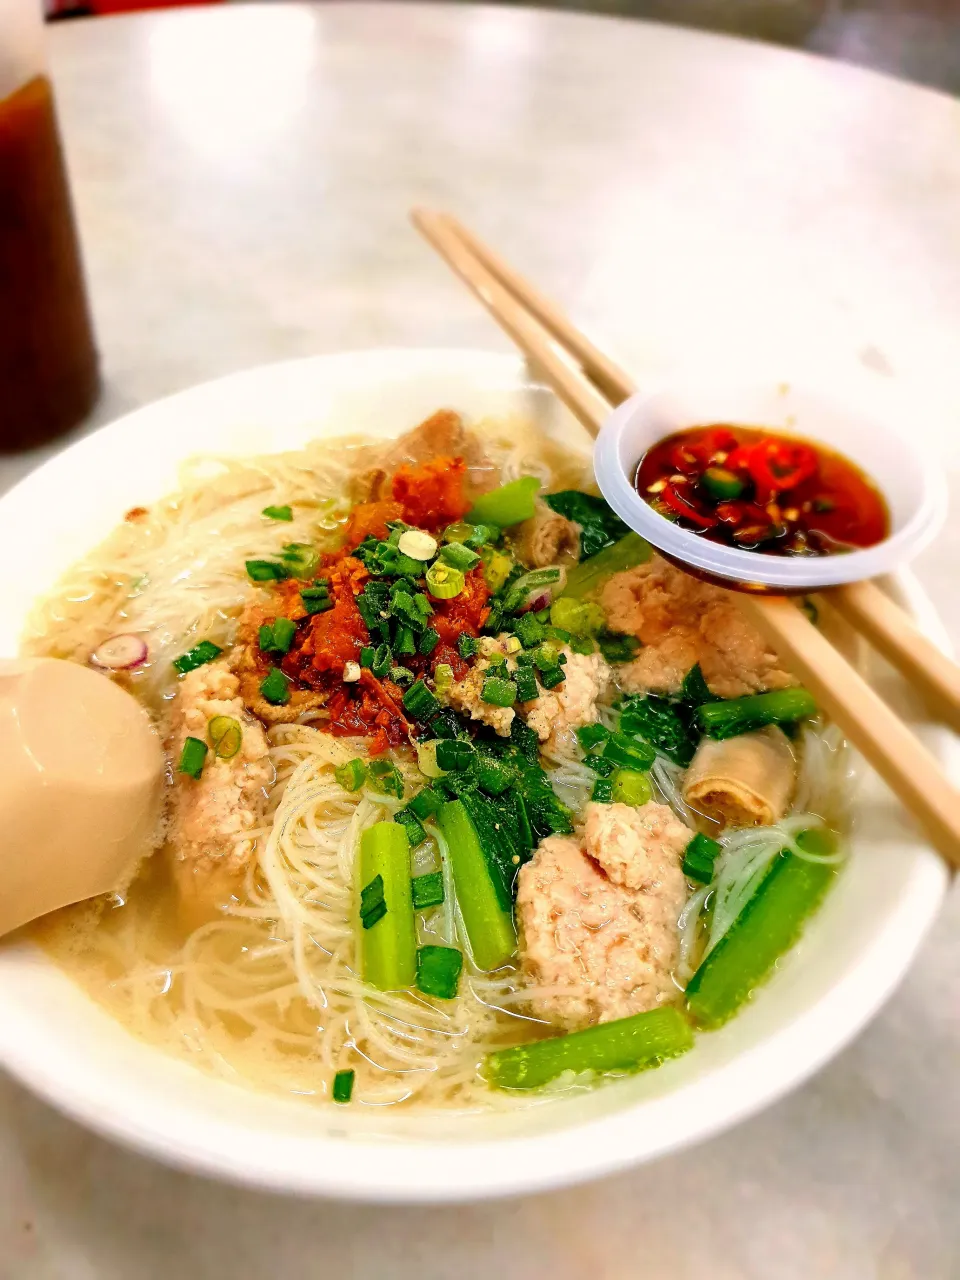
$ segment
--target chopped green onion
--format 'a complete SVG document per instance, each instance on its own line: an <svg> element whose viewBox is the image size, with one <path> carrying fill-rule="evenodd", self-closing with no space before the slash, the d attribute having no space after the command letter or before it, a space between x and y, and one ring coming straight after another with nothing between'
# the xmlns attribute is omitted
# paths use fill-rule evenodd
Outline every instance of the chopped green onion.
<svg viewBox="0 0 960 1280"><path fill-rule="evenodd" d="M408 807L398 811L394 816L394 820L404 826L411 848L417 848L426 838L427 832L418 818Z"/></svg>
<svg viewBox="0 0 960 1280"><path fill-rule="evenodd" d="M604 746L602 753L604 758L623 768L630 770L648 771L656 759L656 749L643 742L630 738L618 732L610 735Z"/></svg>
<svg viewBox="0 0 960 1280"><path fill-rule="evenodd" d="M427 585L430 592L435 598L443 600L454 598L463 592L465 584L465 576L461 570L439 562L435 562L428 569L425 576Z"/></svg>
<svg viewBox="0 0 960 1280"><path fill-rule="evenodd" d="M342 1104L350 1103L355 1081L355 1072L351 1069L336 1071L332 1088L332 1098L335 1103Z"/></svg>
<svg viewBox="0 0 960 1280"><path fill-rule="evenodd" d="M375 651L370 666L372 673L378 678L382 678L387 675L393 663L393 656L390 647L385 644L381 644Z"/></svg>
<svg viewBox="0 0 960 1280"><path fill-rule="evenodd" d="M368 769L368 775L370 783L374 790L382 794L391 795L402 799L404 791L404 783L402 774L396 764L392 760L378 759L370 762Z"/></svg>
<svg viewBox="0 0 960 1280"><path fill-rule="evenodd" d="M278 668L274 666L260 684L260 692L266 701L274 705L284 705L288 703L290 698L290 679Z"/></svg>
<svg viewBox="0 0 960 1280"><path fill-rule="evenodd" d="M835 873L832 864L812 861L784 851L778 855L734 922L709 953L691 979L686 990L687 1007L697 1023L708 1028L718 1027L730 1019L769 975L779 959L797 940L808 917L819 904Z"/></svg>
<svg viewBox="0 0 960 1280"><path fill-rule="evenodd" d="M440 638L438 633L432 628L427 627L421 634L417 645L417 649L420 654L424 656L429 656L437 646Z"/></svg>
<svg viewBox="0 0 960 1280"><path fill-rule="evenodd" d="M255 582L278 581L285 579L290 576L288 569L283 564L263 559L253 559L245 561L245 567L249 578Z"/></svg>
<svg viewBox="0 0 960 1280"><path fill-rule="evenodd" d="M437 739L451 739L459 737L461 732L460 723L455 713L451 709L447 709L430 718L429 727Z"/></svg>
<svg viewBox="0 0 960 1280"><path fill-rule="evenodd" d="M718 842L698 832L689 842L684 852L682 870L687 879L703 884L708 884L713 880L715 862L723 847Z"/></svg>
<svg viewBox="0 0 960 1280"><path fill-rule="evenodd" d="M437 765L444 771L459 771L469 768L475 753L473 745L469 742L459 739L452 740L442 740L437 743L436 752Z"/></svg>
<svg viewBox="0 0 960 1280"><path fill-rule="evenodd" d="M189 735L185 740L182 749L176 772L183 773L196 780L200 777L208 750L207 744L201 740Z"/></svg>
<svg viewBox="0 0 960 1280"><path fill-rule="evenodd" d="M612 777L612 799L614 803L621 803L636 807L642 806L652 799L652 788L647 774L639 771L624 769L620 769Z"/></svg>
<svg viewBox="0 0 960 1280"><path fill-rule="evenodd" d="M406 685L412 682L414 678L414 672L405 666L397 666L391 668L389 675L390 679L395 683L399 685Z"/></svg>
<svg viewBox="0 0 960 1280"><path fill-rule="evenodd" d="M221 647L208 640L204 640L174 660L172 664L180 674L184 674L212 661L220 655L223 651Z"/></svg>
<svg viewBox="0 0 960 1280"><path fill-rule="evenodd" d="M545 636L543 626L532 613L527 613L520 616L514 625L516 633L525 649L532 648L541 642Z"/></svg>
<svg viewBox="0 0 960 1280"><path fill-rule="evenodd" d="M488 704L503 708L512 707L517 698L517 684L513 681L496 677L489 677L484 680L481 691L481 700Z"/></svg>
<svg viewBox="0 0 960 1280"><path fill-rule="evenodd" d="M222 759L231 759L238 753L242 745L242 729L239 721L232 717L220 715L210 719L207 728L207 734L214 751L216 757Z"/></svg>
<svg viewBox="0 0 960 1280"><path fill-rule="evenodd" d="M278 617L271 623L262 625L259 630L259 648L264 652L287 654L290 648L296 631L296 624L286 617Z"/></svg>
<svg viewBox="0 0 960 1280"><path fill-rule="evenodd" d="M445 545L440 551L439 558L442 562L464 572L471 570L480 562L481 558L477 552L468 548L465 544L453 542Z"/></svg>
<svg viewBox="0 0 960 1280"><path fill-rule="evenodd" d="M528 667L518 667L513 674L513 679L516 686L518 700L522 703L530 702L539 696L536 679L532 669Z"/></svg>
<svg viewBox="0 0 960 1280"><path fill-rule="evenodd" d="M395 587L391 595L390 605L392 613L399 621L411 629L418 632L423 629L424 621L421 611L410 592L400 587Z"/></svg>
<svg viewBox="0 0 960 1280"><path fill-rule="evenodd" d="M452 687L454 682L454 675L452 665L445 663L438 663L435 669L434 676L434 681L437 694L443 696L447 694Z"/></svg>
<svg viewBox="0 0 960 1280"><path fill-rule="evenodd" d="M310 587L305 587L300 591L301 601L306 612L310 617L333 607L333 602L329 594L329 589L327 583L319 580Z"/></svg>
<svg viewBox="0 0 960 1280"><path fill-rule="evenodd" d="M519 611L531 598L541 594L545 588L553 587L560 583L562 576L562 569L554 566L530 571L521 575L510 587L503 601L504 612L509 613Z"/></svg>
<svg viewBox="0 0 960 1280"><path fill-rule="evenodd" d="M605 758L602 753L591 753L586 756L583 763L600 777L605 778L611 778L617 769L616 764L612 761Z"/></svg>
<svg viewBox="0 0 960 1280"><path fill-rule="evenodd" d="M361 666L371 670L375 656L376 649L372 646L362 646L359 659Z"/></svg>
<svg viewBox="0 0 960 1280"><path fill-rule="evenodd" d="M600 586L609 576L647 561L652 553L651 545L635 533L631 532L610 546L583 561L568 572L562 595L574 598L583 598Z"/></svg>
<svg viewBox="0 0 960 1280"><path fill-rule="evenodd" d="M264 508L262 514L264 517L275 520L288 522L293 520L292 508L288 505L272 505Z"/></svg>
<svg viewBox="0 0 960 1280"><path fill-rule="evenodd" d="M471 636L464 632L459 635L457 641L457 646L459 654L465 660L476 655L479 651L479 640L475 637Z"/></svg>
<svg viewBox="0 0 960 1280"><path fill-rule="evenodd" d="M384 896L384 882L381 874L377 874L371 881L362 888L361 892L359 914L361 923L364 930L370 929L387 914L387 908Z"/></svg>
<svg viewBox="0 0 960 1280"><path fill-rule="evenodd" d="M417 647L412 629L407 626L400 625L397 629L394 645L395 652L399 655L406 656L416 655Z"/></svg>
<svg viewBox="0 0 960 1280"><path fill-rule="evenodd" d="M412 897L415 910L423 910L443 903L445 899L445 892L443 882L443 876L441 872L431 872L412 877Z"/></svg>
<svg viewBox="0 0 960 1280"><path fill-rule="evenodd" d="M412 900L409 845L403 827L394 822L379 822L366 829L361 836L357 873L359 883L367 887L379 876L383 887L382 899L385 912L374 926L366 926L361 915L361 969L364 980L380 990L392 990L412 987L416 974L416 930ZM362 896L359 910L363 912Z"/></svg>
<svg viewBox="0 0 960 1280"><path fill-rule="evenodd" d="M320 563L320 554L311 544L299 543L285 544L282 553L283 562L293 577L300 578L309 578Z"/></svg>
<svg viewBox="0 0 960 1280"><path fill-rule="evenodd" d="M591 794L591 800L600 803L613 803L613 784L612 777L598 777L593 787Z"/></svg>
<svg viewBox="0 0 960 1280"><path fill-rule="evenodd" d="M610 735L610 730L598 722L586 725L576 730L577 740L582 750L589 751L594 747L607 740Z"/></svg>
<svg viewBox="0 0 960 1280"><path fill-rule="evenodd" d="M404 694L402 700L405 710L415 719L428 720L442 709L440 702L420 678Z"/></svg>
<svg viewBox="0 0 960 1280"><path fill-rule="evenodd" d="M560 666L557 665L540 672L539 680L542 685L545 689L551 689L565 680L565 674Z"/></svg>
<svg viewBox="0 0 960 1280"><path fill-rule="evenodd" d="M426 621L433 613L433 607L430 602L428 596L422 592L416 592L413 597L414 606L422 621Z"/></svg>
<svg viewBox="0 0 960 1280"><path fill-rule="evenodd" d="M441 777L444 772L437 763L436 752L441 739L434 739L424 742L420 742L416 747L419 771L427 777L433 779Z"/></svg>
<svg viewBox="0 0 960 1280"><path fill-rule="evenodd" d="M429 787L425 787L415 794L411 799L408 806L421 821L425 820L437 814L442 802L436 792Z"/></svg>
<svg viewBox="0 0 960 1280"><path fill-rule="evenodd" d="M439 824L449 848L457 899L475 965L483 971L495 970L508 961L516 950L516 938L512 910L502 905L475 827L462 802L455 800L442 805L439 816Z"/></svg>
<svg viewBox="0 0 960 1280"><path fill-rule="evenodd" d="M367 771L365 762L359 758L355 758L344 764L335 767L334 773L337 783L345 790L352 793L360 789L366 779Z"/></svg>
<svg viewBox="0 0 960 1280"><path fill-rule="evenodd" d="M798 686L786 689L723 701L709 702L698 708L697 715L700 726L709 737L722 740L772 724L791 723L817 714L817 703L807 691Z"/></svg>
<svg viewBox="0 0 960 1280"><path fill-rule="evenodd" d="M541 481L527 475L478 497L466 517L467 522L474 524L490 524L502 528L509 527L532 517L535 510L535 498L541 487Z"/></svg>
<svg viewBox="0 0 960 1280"><path fill-rule="evenodd" d="M487 1055L482 1073L493 1086L506 1089L531 1089L547 1083L565 1071L584 1072L632 1071L656 1066L689 1050L694 1042L692 1028L677 1007L667 1006L595 1026L565 1035L519 1045Z"/></svg>
<svg viewBox="0 0 960 1280"><path fill-rule="evenodd" d="M445 946L428 945L418 948L417 955L416 987L423 993L441 999L452 999L456 996L463 960L461 952L457 949Z"/></svg>

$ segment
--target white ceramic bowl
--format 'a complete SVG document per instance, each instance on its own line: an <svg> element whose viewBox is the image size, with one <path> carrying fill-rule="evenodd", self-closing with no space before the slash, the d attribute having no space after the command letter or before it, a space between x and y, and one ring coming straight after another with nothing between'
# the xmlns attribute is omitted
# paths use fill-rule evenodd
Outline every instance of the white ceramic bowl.
<svg viewBox="0 0 960 1280"><path fill-rule="evenodd" d="M629 526L671 557L723 580L763 584L791 591L812 590L876 577L908 563L939 530L946 512L946 486L941 466L910 439L910 425L919 411L916 401L909 401L876 376L848 374L827 384L772 378L742 382L712 374L686 374L655 390L638 393L617 408L603 426L594 452L598 485L611 506ZM824 443L852 459L876 482L890 506L891 534L878 545L839 556L800 558L776 557L729 547L705 539L658 514L636 491L634 480L639 460L651 446L675 431L718 422L785 430Z"/></svg>
<svg viewBox="0 0 960 1280"><path fill-rule="evenodd" d="M664 1067L573 1098L498 1114L420 1116L362 1107L322 1107L264 1094L203 1073L132 1038L26 941L0 947L0 1064L51 1103L92 1128L170 1163L215 1176L282 1191L382 1201L440 1201L536 1191L608 1173L704 1138L769 1104L823 1064L865 1024L902 976L941 901L947 879L942 864L922 843L903 812L876 779L866 773L852 859L797 949L749 1009L718 1033L701 1036L691 1054ZM13 653L29 603L72 561L109 531L131 505L150 502L174 488L178 461L201 450L238 454L295 447L316 435L360 431L386 436L400 432L442 405L455 406L472 419L519 413L535 419L549 432L587 449L583 434L549 392L531 382L522 364L512 357L455 351L370 351L265 367L203 386L131 414L57 456L0 501L0 541L7 546L30 546L30 556L8 556L0 602L0 653ZM936 636L936 618L915 590L900 596ZM947 734L927 737L941 757L953 748ZM900 708L917 722L917 707Z"/></svg>

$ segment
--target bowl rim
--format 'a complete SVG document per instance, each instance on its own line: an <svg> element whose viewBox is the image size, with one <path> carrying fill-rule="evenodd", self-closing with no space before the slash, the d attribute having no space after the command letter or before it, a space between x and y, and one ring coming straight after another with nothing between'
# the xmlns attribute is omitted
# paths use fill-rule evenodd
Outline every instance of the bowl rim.
<svg viewBox="0 0 960 1280"><path fill-rule="evenodd" d="M928 450L919 456L911 452L907 440L881 417L874 418L875 429L908 453L920 473L922 492L914 512L904 526L875 545L838 556L792 559L765 555L708 541L657 513L637 492L633 480L634 461L628 474L622 454L623 441L636 417L662 396L681 392L687 380L683 374L634 394L615 408L602 425L595 446L594 458L598 486L611 507L634 530L666 554L715 578L793 590L814 590L872 578L892 572L918 554L934 538L946 519L947 489L944 471ZM765 393L783 379L750 382L740 377L723 378L712 376L707 385L734 395L754 395L761 386ZM790 390L811 391L842 405L853 397L829 391L812 380L793 380ZM817 440L807 432L798 432L801 438Z"/></svg>
<svg viewBox="0 0 960 1280"><path fill-rule="evenodd" d="M686 1147L720 1132L765 1107L808 1078L857 1034L901 980L938 910L947 885L946 869L933 856L918 858L902 897L841 979L798 1016L695 1084L696 1092L683 1088L655 1099L670 1124L669 1136L645 1144L635 1122L645 1103L631 1100L602 1118L570 1123L548 1133L457 1142L458 1170L454 1179L442 1156L451 1147L432 1142L318 1138L332 1159L298 1165L291 1157L291 1138L270 1133L250 1135L211 1110L195 1128L185 1122L191 1107L170 1093L133 1113L129 1102L117 1103L109 1081L88 1068L80 1086L65 1073L62 1055L56 1053L59 1028L43 1020L38 1036L37 1011L17 1001L11 984L0 975L0 1065L48 1102L102 1135L173 1166L261 1189L370 1202L450 1202L545 1191L614 1172ZM25 499L36 477L49 468L66 470L91 438L120 439L139 422L152 425L191 396L243 390L251 378L297 376L299 371L328 375L344 368L355 380L415 366L425 373L440 367L461 376L508 382L514 391L538 385L520 358L470 349L371 349L266 365L213 380L130 413L55 456L0 500L0 509L14 493ZM945 636L933 607L909 576L900 575L896 585L923 630L942 645ZM77 1000L113 1026L120 1026L77 987ZM32 946L25 947L26 963L56 967ZM218 1080L215 1087L248 1096L252 1090ZM198 1069L168 1057L173 1066L193 1077Z"/></svg>

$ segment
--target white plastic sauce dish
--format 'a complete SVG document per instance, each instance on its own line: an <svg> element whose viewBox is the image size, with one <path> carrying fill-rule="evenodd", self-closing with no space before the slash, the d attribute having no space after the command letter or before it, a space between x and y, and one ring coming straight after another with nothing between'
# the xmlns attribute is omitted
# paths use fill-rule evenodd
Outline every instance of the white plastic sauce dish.
<svg viewBox="0 0 960 1280"><path fill-rule="evenodd" d="M313 1104L213 1075L132 1036L25 936L0 944L0 1066L64 1112L115 1140L184 1169L276 1191L365 1201L437 1202L537 1192L614 1172L703 1140L767 1106L820 1068L864 1026L902 978L939 908L948 880L943 862L926 846L904 808L860 761L850 856L841 875L797 945L748 1007L719 1031L700 1035L693 1050L660 1068L537 1105L482 1113ZM13 546L29 540L32 555L10 560L0 601L0 653L15 653L30 606L82 553L108 534L132 504L153 502L177 487L179 464L198 453L239 456L298 448L319 437L358 433L387 437L399 434L443 405L458 409L469 424L521 414L552 437L588 454L591 442L553 396L514 356L454 350L373 350L255 368L146 407L85 438L52 459L0 500L0 537ZM731 415L774 423L774 401L679 401L661 401L662 426ZM901 695L896 710L948 767L960 760L953 736L927 723L922 705ZM944 638L934 609L907 576L899 576L889 589L935 641ZM875 683L884 697L896 689L880 672Z"/></svg>
<svg viewBox="0 0 960 1280"><path fill-rule="evenodd" d="M755 584L790 592L810 591L876 577L909 562L937 534L946 514L946 490L942 467L910 437L910 425L919 409L876 378L850 376L827 385L770 379L742 382L701 375L684 375L657 389L636 394L619 406L604 424L596 444L594 460L598 487L614 510L632 528L669 557L714 578L732 583ZM634 478L643 455L657 442L679 430L718 424L757 427L797 435L846 456L874 481L889 505L890 534L874 546L834 556L793 558L728 547L683 528L656 512L637 492Z"/></svg>

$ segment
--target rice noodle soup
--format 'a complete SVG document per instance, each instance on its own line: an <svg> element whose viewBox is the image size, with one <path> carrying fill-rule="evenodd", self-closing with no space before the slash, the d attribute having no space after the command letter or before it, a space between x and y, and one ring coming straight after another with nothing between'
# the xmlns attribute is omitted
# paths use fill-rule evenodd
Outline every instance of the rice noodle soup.
<svg viewBox="0 0 960 1280"><path fill-rule="evenodd" d="M391 444L354 438L325 440L296 453L239 460L199 459L185 465L179 491L149 508L132 507L116 533L72 570L30 620L26 651L95 665L146 705L164 735L169 765L165 827L130 885L39 922L35 935L63 968L132 1032L221 1076L331 1104L475 1108L524 1104L665 1061L732 1016L793 944L845 856L847 769L845 743L738 611L735 598L665 563L597 497L589 461L516 422L465 425L444 410Z"/></svg>

